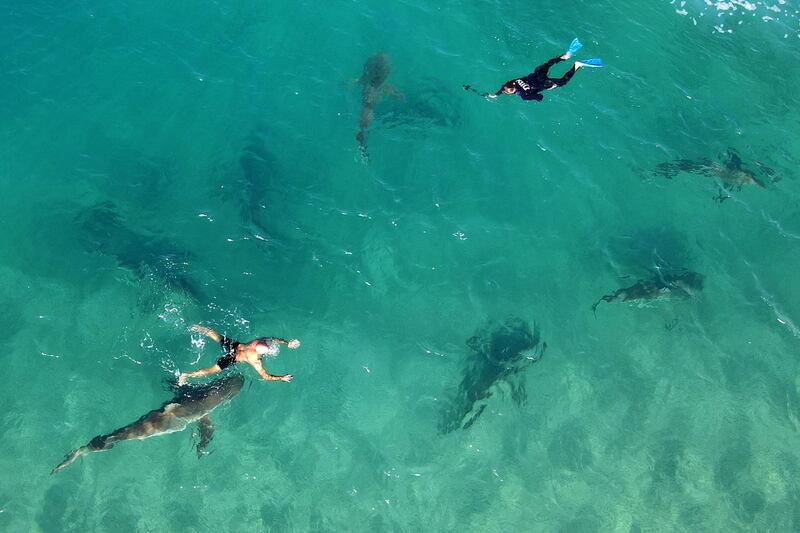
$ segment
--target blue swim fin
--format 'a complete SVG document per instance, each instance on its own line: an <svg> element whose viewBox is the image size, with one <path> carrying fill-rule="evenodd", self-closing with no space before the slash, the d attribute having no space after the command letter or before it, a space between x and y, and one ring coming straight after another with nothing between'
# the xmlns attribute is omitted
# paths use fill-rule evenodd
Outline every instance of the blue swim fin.
<svg viewBox="0 0 800 533"><path fill-rule="evenodd" d="M580 61L577 63L581 63L583 66L593 68L599 68L604 66L600 58L590 58L592 59L588 59Z"/></svg>
<svg viewBox="0 0 800 533"><path fill-rule="evenodd" d="M566 54L570 57L574 56L583 46L577 37L573 39L568 48Z"/></svg>

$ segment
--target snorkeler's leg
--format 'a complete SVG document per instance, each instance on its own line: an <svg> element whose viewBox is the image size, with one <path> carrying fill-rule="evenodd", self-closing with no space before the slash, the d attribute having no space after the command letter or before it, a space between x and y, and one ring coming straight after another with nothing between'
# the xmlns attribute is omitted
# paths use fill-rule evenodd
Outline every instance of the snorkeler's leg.
<svg viewBox="0 0 800 533"><path fill-rule="evenodd" d="M568 81L572 78L579 67L575 64L572 69L568 70L561 78L555 79L550 79L551 82L555 84L555 86L562 86L566 85Z"/></svg>
<svg viewBox="0 0 800 533"><path fill-rule="evenodd" d="M551 59L545 63L535 68L532 74L538 77L542 77L546 78L551 67L560 62L564 61L563 57L559 56Z"/></svg>

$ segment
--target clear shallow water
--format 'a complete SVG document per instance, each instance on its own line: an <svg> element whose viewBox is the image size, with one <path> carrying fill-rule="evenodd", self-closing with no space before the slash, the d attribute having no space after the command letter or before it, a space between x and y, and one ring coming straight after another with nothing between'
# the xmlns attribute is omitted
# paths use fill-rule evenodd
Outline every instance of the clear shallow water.
<svg viewBox="0 0 800 533"><path fill-rule="evenodd" d="M799 530L798 345L800 331L798 140L798 17L795 3L628 3L368 4L293 5L174 3L168 6L72 2L5 4L2 13L0 75L0 250L3 387L0 429L0 528L9 531L248 531L646 531ZM108 453L93 454L52 477L48 473L68 450L139 417L169 398L161 383L173 371L212 363L215 347L194 345L186 328L199 320L243 339L267 334L301 338L303 346L268 362L268 370L297 376L292 384L259 383L247 368L244 392L214 413L217 429L211 455L197 461L189 432L118 445ZM545 358L520 374L529 400L521 407L499 391L472 428L443 434L437 428L470 356L465 341L487 322L510 316L538 323L548 347ZM489 103L459 89L463 82L488 90L561 51L575 34L586 43L581 57L602 56L608 68L578 73L568 87L548 93L540 105L507 99ZM675 159L716 158L735 147L747 165L763 162L782 179L764 189L747 185L720 204L714 179L683 173L668 181L652 173L658 164ZM655 255L705 275L705 289L694 299L637 305L593 304L599 297L647 276ZM370 165L360 163L355 140L361 95L351 82L377 50L392 57L391 81L406 97L381 103L368 134Z"/></svg>

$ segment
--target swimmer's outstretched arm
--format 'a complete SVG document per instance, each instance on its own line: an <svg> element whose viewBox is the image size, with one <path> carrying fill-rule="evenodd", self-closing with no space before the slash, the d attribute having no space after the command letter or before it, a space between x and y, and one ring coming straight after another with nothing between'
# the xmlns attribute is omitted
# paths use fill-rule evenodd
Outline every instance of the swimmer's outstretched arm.
<svg viewBox="0 0 800 533"><path fill-rule="evenodd" d="M216 374L222 371L218 364L213 365L213 366L195 371L187 373L183 373L179 375L178 380L178 385L181 386L185 384L189 378L193 378L202 377L210 375Z"/></svg>
<svg viewBox="0 0 800 533"><path fill-rule="evenodd" d="M281 381L288 382L292 381L293 377L291 374L283 375L282 376L269 374L264 368L260 360L259 359L256 363L248 361L262 378L267 381Z"/></svg>
<svg viewBox="0 0 800 533"><path fill-rule="evenodd" d="M276 343L287 345L288 348L294 349L300 346L300 341L297 339L287 340L282 338L274 337L267 337L266 339L272 341Z"/></svg>
<svg viewBox="0 0 800 533"><path fill-rule="evenodd" d="M210 328L196 324L191 327L191 331L205 335L212 339L218 343L221 341L222 337L219 333Z"/></svg>

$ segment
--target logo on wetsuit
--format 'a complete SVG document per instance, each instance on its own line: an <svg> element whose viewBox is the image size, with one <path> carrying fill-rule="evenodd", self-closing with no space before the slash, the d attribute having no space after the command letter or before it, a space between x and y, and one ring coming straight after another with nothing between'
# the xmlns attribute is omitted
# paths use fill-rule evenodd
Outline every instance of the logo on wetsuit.
<svg viewBox="0 0 800 533"><path fill-rule="evenodd" d="M527 91L531 90L531 87L522 79L516 79L515 82L522 90Z"/></svg>

